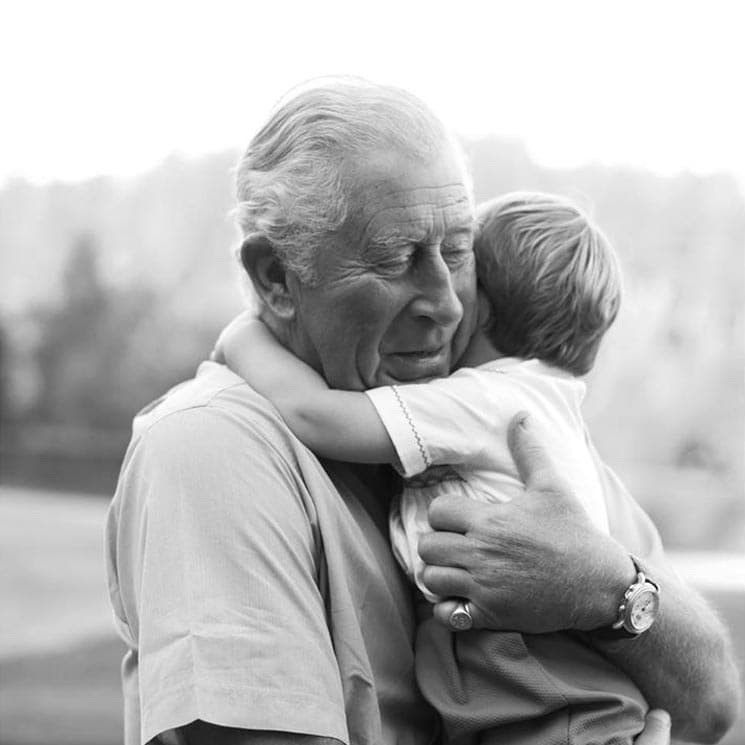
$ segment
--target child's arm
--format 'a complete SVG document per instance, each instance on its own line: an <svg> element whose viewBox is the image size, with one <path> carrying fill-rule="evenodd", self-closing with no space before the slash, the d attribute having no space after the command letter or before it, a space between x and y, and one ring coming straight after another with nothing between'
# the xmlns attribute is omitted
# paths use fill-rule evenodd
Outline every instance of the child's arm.
<svg viewBox="0 0 745 745"><path fill-rule="evenodd" d="M217 356L223 355L229 367L248 382L254 389L273 403L296 436L312 450L323 457L363 463L396 463L396 454L392 443L372 403L364 393L330 389L321 376L281 345L262 322L244 314L233 321L222 334L218 342Z"/></svg>

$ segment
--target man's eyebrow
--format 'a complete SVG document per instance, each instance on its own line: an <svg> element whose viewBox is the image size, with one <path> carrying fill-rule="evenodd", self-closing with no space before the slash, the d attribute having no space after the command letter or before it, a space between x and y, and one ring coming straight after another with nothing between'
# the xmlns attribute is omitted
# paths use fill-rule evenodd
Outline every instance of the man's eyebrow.
<svg viewBox="0 0 745 745"><path fill-rule="evenodd" d="M376 236L366 243L362 256L369 261L384 260L400 252L408 245L412 243L411 236L395 232L388 232L384 234Z"/></svg>
<svg viewBox="0 0 745 745"><path fill-rule="evenodd" d="M378 231L368 239L366 247L368 248L379 249L391 247L399 245L403 243L411 242L414 237L414 231L400 230L398 229L386 228Z"/></svg>
<svg viewBox="0 0 745 745"><path fill-rule="evenodd" d="M397 251L410 244L428 243L429 234L426 230L409 229L396 227L381 230L368 241L365 247L365 254L368 259L382 258L391 253ZM453 226L446 230L441 239L445 241L460 237L466 237L470 239L476 234L477 222L476 218L465 220L461 223Z"/></svg>
<svg viewBox="0 0 745 745"><path fill-rule="evenodd" d="M475 234L478 227L478 219L474 216L472 216L454 226L446 231L446 235L450 235L462 233L468 233Z"/></svg>
<svg viewBox="0 0 745 745"><path fill-rule="evenodd" d="M451 238L462 236L472 237L476 234L478 227L478 222L475 217L471 217L452 225L447 228L443 235L444 240Z"/></svg>

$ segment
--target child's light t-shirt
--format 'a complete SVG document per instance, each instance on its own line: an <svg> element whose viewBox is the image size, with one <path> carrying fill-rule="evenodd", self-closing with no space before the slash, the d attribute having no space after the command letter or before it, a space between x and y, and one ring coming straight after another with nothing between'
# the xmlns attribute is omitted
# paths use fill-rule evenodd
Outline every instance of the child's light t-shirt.
<svg viewBox="0 0 745 745"><path fill-rule="evenodd" d="M596 526L607 534L608 524L602 487L590 449L581 407L586 384L569 373L536 360L501 358L475 368L462 368L448 377L420 384L381 387L367 391L395 447L403 476L408 478L420 474L433 466L450 465L460 479L435 487L408 486L404 489L398 511L393 511L391 517L391 539L395 555L429 600L437 600L420 581L423 565L417 550L419 536L431 531L427 515L429 502L442 491L461 493L484 502L509 501L520 496L525 490L507 444L507 429L514 415L523 410L529 413L571 493L577 497Z"/></svg>

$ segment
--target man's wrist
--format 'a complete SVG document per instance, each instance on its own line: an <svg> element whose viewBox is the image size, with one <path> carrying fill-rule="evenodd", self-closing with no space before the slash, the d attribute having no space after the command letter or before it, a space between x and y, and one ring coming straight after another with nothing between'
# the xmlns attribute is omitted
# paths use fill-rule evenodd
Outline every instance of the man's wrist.
<svg viewBox="0 0 745 745"><path fill-rule="evenodd" d="M649 576L649 572L635 556L629 555L635 571L635 577L626 587L619 599L614 621L610 624L596 628L591 632L594 639L601 641L615 641L633 639L637 639L645 632L649 630L656 620L659 610L659 601L660 589L658 584Z"/></svg>
<svg viewBox="0 0 745 745"><path fill-rule="evenodd" d="M594 631L610 627L616 622L618 617L619 601L632 583L636 580L638 573L632 557L623 549L620 553L613 552L618 557L608 562L602 574L602 585L598 590L593 608L593 619L587 626L588 630Z"/></svg>

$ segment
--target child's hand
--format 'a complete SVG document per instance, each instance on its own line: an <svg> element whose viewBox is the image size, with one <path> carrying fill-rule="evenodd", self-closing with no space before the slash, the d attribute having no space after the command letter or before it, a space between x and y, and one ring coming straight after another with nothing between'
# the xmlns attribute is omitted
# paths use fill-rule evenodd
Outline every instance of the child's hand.
<svg viewBox="0 0 745 745"><path fill-rule="evenodd" d="M252 324L261 322L255 314L255 311L246 310L234 318L221 332L210 355L210 360L218 363L225 364L227 359L226 350L231 349L235 349L236 345L240 345L240 338L243 332Z"/></svg>

